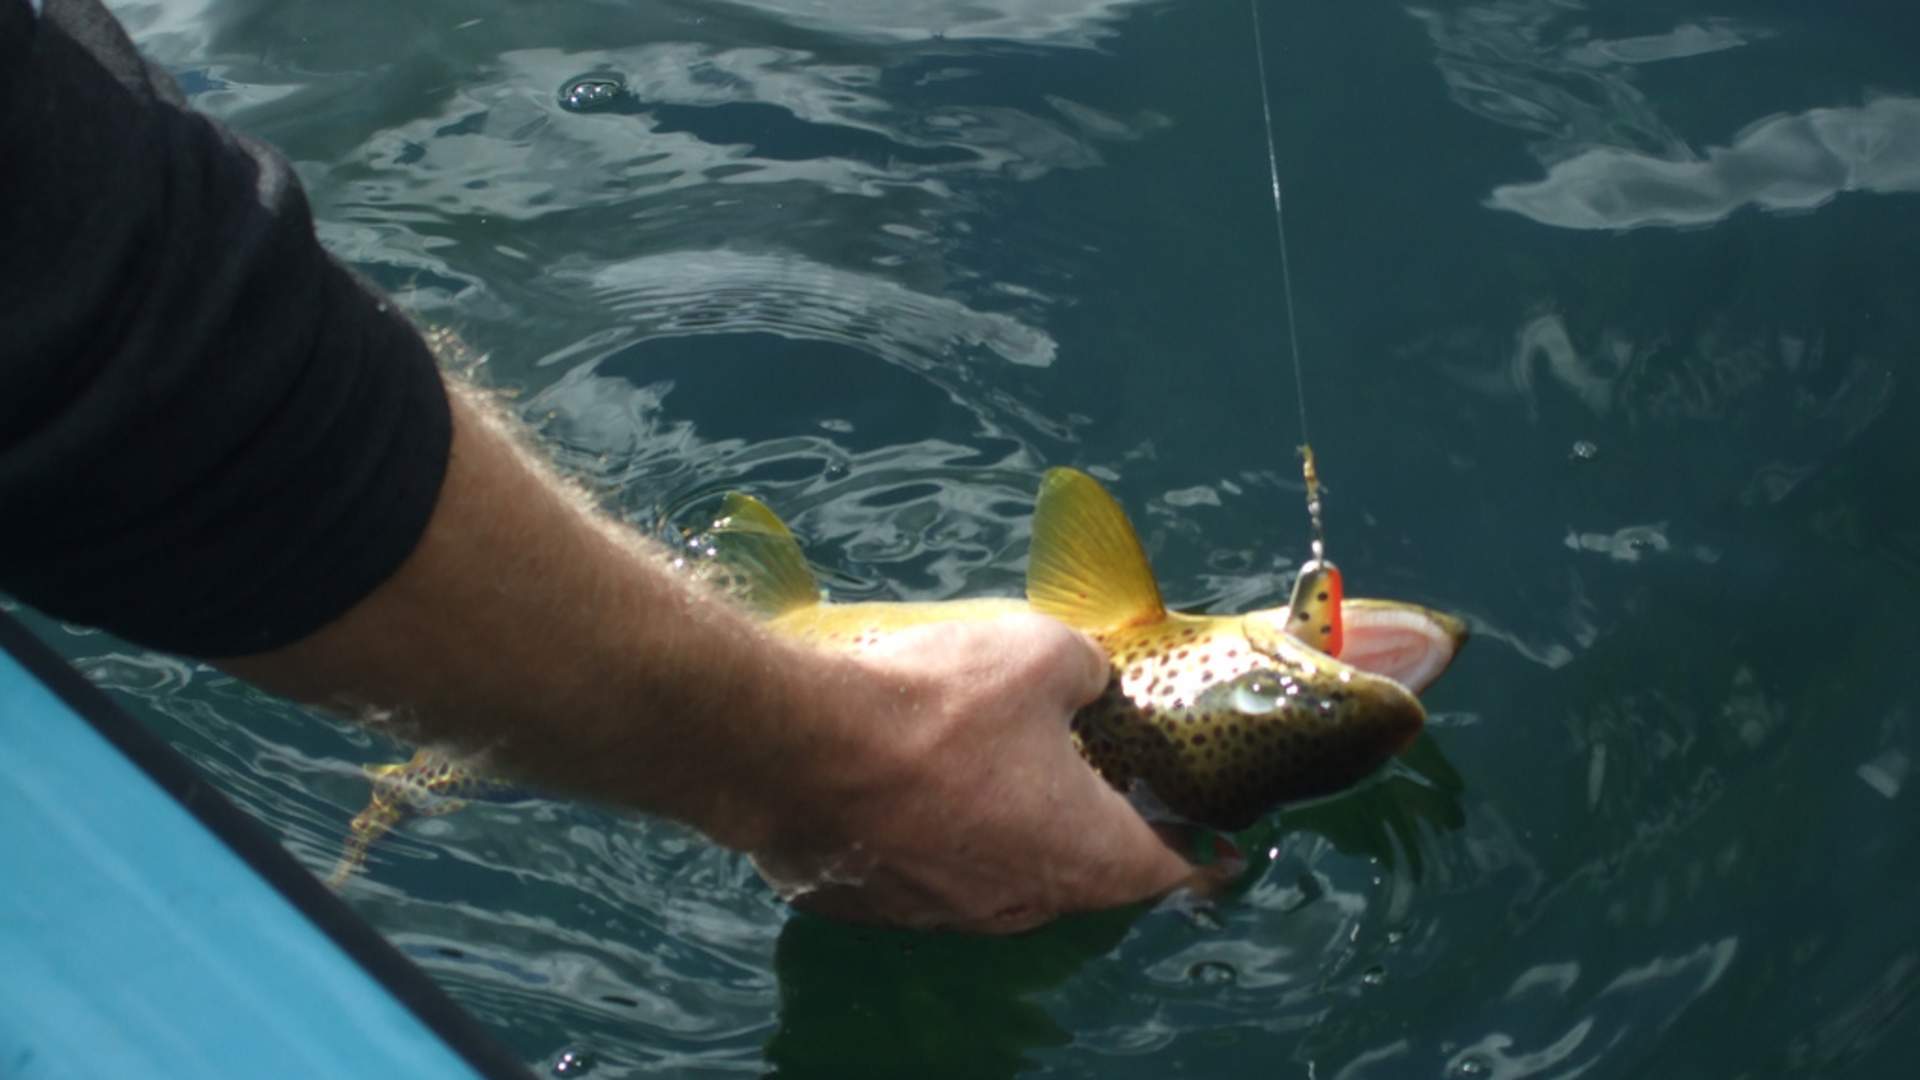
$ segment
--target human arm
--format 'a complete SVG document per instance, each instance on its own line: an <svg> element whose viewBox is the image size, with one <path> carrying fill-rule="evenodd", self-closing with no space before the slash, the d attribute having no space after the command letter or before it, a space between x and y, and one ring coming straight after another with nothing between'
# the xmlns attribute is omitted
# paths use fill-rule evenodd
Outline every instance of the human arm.
<svg viewBox="0 0 1920 1080"><path fill-rule="evenodd" d="M20 5L1 1L0 123L11 152L0 164L0 283L9 305L0 326L0 518L35 525L0 531L0 587L66 620L95 624L164 651L222 658L227 669L298 698L399 715L416 735L487 749L497 767L552 790L677 817L754 856L781 882L859 875L865 885L817 890L806 901L849 917L1010 930L1065 910L1124 902L1164 889L1187 870L1069 748L1064 717L1104 682L1104 665L1084 640L1047 621L919 630L860 660L814 655L772 638L727 605L667 571L654 547L596 514L558 482L475 400L448 401L426 349L402 317L318 250L304 199L284 159L186 109L164 75L142 63L104 12L86 0L51 0L36 27Z"/></svg>
<svg viewBox="0 0 1920 1080"><path fill-rule="evenodd" d="M485 751L494 765L537 786L685 820L724 844L748 852L784 890L821 884L798 901L843 918L995 931L1019 930L1064 912L1111 906L1165 892L1193 872L1079 757L1069 743L1065 719L1105 685L1107 662L1082 636L1041 617L931 627L896 637L862 659L814 652L783 642L670 568L658 547L596 513L541 465L480 401L456 394L452 454L440 497L419 544L390 580L310 637L267 653L218 661L224 668L289 697L393 714L414 735Z"/></svg>

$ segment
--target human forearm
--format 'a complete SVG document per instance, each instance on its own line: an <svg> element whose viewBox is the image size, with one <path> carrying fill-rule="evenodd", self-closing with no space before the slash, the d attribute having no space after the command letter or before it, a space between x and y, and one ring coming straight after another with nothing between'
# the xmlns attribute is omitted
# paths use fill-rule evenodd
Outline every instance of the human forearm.
<svg viewBox="0 0 1920 1080"><path fill-rule="evenodd" d="M260 655L222 660L220 665L278 693L366 713L387 714L410 735L485 751L497 766L540 786L691 820L725 843L753 848L766 828L755 809L739 806L738 783L716 782L703 765L722 752L736 778L757 770L756 748L772 749L761 730L803 704L826 696L839 673L778 640L668 567L656 545L592 512L578 495L556 480L471 393L454 392L454 443L441 495L420 543L391 579L334 622L292 646ZM836 727L824 715L810 725L821 741Z"/></svg>
<svg viewBox="0 0 1920 1080"><path fill-rule="evenodd" d="M846 918L996 931L1019 930L1064 912L1127 902L1167 889L1192 871L1071 749L1066 719L1106 685L1108 662L1081 636L1039 616L926 627L887 638L860 657L806 651L780 640L669 568L657 547L589 510L475 401L456 395L452 465L421 545L390 580L329 626L287 649L222 662L230 671L294 697L392 712L417 735L486 751L493 767L548 789L675 817L754 857L763 873L799 902Z"/></svg>

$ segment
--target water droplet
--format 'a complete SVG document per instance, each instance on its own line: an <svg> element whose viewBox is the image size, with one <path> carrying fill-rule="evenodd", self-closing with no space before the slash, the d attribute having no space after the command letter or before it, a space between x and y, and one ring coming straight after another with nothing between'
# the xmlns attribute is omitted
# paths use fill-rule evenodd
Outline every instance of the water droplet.
<svg viewBox="0 0 1920 1080"><path fill-rule="evenodd" d="M575 1077L587 1075L597 1064L596 1059L586 1050L571 1048L561 1052L552 1064L550 1071L555 1077Z"/></svg>
<svg viewBox="0 0 1920 1080"><path fill-rule="evenodd" d="M572 80L562 87L559 96L559 103L566 110L577 113L591 113L608 111L620 103L627 93L623 82L618 79L604 76L589 76Z"/></svg>
<svg viewBox="0 0 1920 1080"><path fill-rule="evenodd" d="M1390 945L1397 945L1405 940L1406 934L1404 930L1398 929L1388 930L1386 937L1386 942Z"/></svg>
<svg viewBox="0 0 1920 1080"><path fill-rule="evenodd" d="M1596 443L1585 439L1576 441L1572 444L1570 452L1573 459L1581 461L1589 461L1595 459L1599 453L1599 449Z"/></svg>
<svg viewBox="0 0 1920 1080"><path fill-rule="evenodd" d="M828 461L823 470L823 477L830 480L843 479L850 475L851 469L847 462L838 460Z"/></svg>
<svg viewBox="0 0 1920 1080"><path fill-rule="evenodd" d="M1237 970L1231 965L1223 961L1212 960L1196 963L1189 969L1188 976L1191 981L1205 985L1229 985L1237 980Z"/></svg>
<svg viewBox="0 0 1920 1080"><path fill-rule="evenodd" d="M1386 976L1386 971L1383 966L1375 965L1363 972L1360 978L1361 983L1368 987L1376 987L1384 983Z"/></svg>
<svg viewBox="0 0 1920 1080"><path fill-rule="evenodd" d="M1452 1080L1479 1080L1490 1075L1493 1070L1492 1064L1486 1057L1473 1053L1466 1053L1455 1059L1449 1066L1446 1075Z"/></svg>

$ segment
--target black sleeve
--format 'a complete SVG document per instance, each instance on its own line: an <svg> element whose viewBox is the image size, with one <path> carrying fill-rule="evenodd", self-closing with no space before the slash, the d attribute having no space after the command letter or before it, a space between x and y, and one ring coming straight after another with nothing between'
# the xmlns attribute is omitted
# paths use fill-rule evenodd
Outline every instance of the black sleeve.
<svg viewBox="0 0 1920 1080"><path fill-rule="evenodd" d="M65 620L103 627L143 645L200 656L238 656L289 644L326 624L391 575L416 544L439 492L452 435L447 401L432 355L407 319L320 249L298 180L277 153L189 110L169 78L144 62L96 0L46 0L38 19L24 0L0 0L0 590Z"/></svg>

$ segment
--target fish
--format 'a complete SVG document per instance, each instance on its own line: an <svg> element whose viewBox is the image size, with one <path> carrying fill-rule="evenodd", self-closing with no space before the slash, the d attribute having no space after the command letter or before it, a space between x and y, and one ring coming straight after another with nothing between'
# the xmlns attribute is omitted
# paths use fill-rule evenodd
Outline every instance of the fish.
<svg viewBox="0 0 1920 1080"><path fill-rule="evenodd" d="M745 605L777 635L823 650L856 654L909 627L1033 611L1085 632L1110 658L1110 680L1098 698L1074 713L1068 731L1078 752L1105 780L1154 814L1225 832L1241 831L1278 807L1337 794L1374 774L1418 737L1428 719L1417 695L1442 674L1468 638L1466 624L1454 616L1408 602L1344 596L1338 571L1317 559L1303 566L1288 605L1234 615L1169 611L1137 534L1117 501L1089 473L1057 467L1044 474L1036 503L1025 598L990 597L918 602L829 602L793 533L767 505L745 493L728 493L711 528L691 546L710 555L689 563L694 573ZM374 797L352 823L345 852L331 880L342 883L361 865L375 840L413 814L449 812L470 799L506 789L439 751L425 747L407 763L370 767Z"/></svg>

